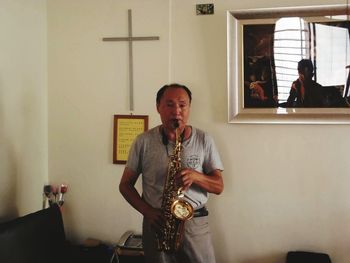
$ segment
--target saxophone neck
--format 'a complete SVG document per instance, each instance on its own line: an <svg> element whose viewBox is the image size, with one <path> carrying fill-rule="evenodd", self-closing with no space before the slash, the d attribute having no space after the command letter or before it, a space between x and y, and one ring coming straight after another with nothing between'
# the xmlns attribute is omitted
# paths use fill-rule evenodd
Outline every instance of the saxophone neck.
<svg viewBox="0 0 350 263"><path fill-rule="evenodd" d="M176 118L173 123L173 127L175 130L175 142L177 146L180 142L180 125L178 120Z"/></svg>
<svg viewBox="0 0 350 263"><path fill-rule="evenodd" d="M181 133L179 128L176 128L175 133L175 137L176 135L175 139L176 137L175 144L177 145L182 142L181 137Z"/></svg>
<svg viewBox="0 0 350 263"><path fill-rule="evenodd" d="M175 142L176 145L180 143L184 140L186 131L186 127L182 128L178 127L170 129L163 126L160 129L160 131L163 137L163 143L166 144L170 141Z"/></svg>

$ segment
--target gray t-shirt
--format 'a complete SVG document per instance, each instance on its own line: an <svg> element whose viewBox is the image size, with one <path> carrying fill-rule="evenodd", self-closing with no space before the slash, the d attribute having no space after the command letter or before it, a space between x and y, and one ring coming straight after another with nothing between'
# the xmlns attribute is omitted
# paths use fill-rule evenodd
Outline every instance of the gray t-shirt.
<svg viewBox="0 0 350 263"><path fill-rule="evenodd" d="M144 200L153 207L157 208L161 207L165 179L168 172L168 168L169 156L173 154L174 143L170 142L166 145L163 144L159 125L139 135L132 144L129 154L126 166L138 174L142 174L142 185L143 191L142 195ZM214 142L211 136L200 130L192 127L192 132L190 137L183 142L183 149L181 153L181 164L183 168L191 168L201 173L208 174L214 170L223 170L223 166ZM185 194L185 199L190 202L194 209L204 206L208 199L208 193L197 186L193 184Z"/></svg>

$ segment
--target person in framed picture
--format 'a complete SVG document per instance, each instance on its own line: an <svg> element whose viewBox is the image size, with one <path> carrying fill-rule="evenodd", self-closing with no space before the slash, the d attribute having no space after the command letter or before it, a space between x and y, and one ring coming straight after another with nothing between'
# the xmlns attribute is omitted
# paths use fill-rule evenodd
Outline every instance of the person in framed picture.
<svg viewBox="0 0 350 263"><path fill-rule="evenodd" d="M324 94L322 85L313 80L314 72L313 62L309 59L303 59L298 62L298 70L299 78L293 82L291 88L289 96L287 100L286 107L324 107Z"/></svg>

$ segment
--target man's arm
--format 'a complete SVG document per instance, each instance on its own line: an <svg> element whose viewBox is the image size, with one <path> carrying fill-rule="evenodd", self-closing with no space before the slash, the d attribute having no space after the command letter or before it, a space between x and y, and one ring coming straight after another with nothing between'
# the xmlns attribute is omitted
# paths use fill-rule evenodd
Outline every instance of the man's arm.
<svg viewBox="0 0 350 263"><path fill-rule="evenodd" d="M292 107L294 106L294 102L297 96L297 92L296 87L294 81L291 87L290 93L286 103L286 107Z"/></svg>
<svg viewBox="0 0 350 263"><path fill-rule="evenodd" d="M139 175L132 170L126 167L124 170L119 186L119 190L120 192L129 204L146 217L149 222L151 226L158 230L163 223L163 219L162 214L159 210L154 208L144 201L140 195L135 187L135 184L139 176Z"/></svg>
<svg viewBox="0 0 350 263"><path fill-rule="evenodd" d="M217 169L212 171L212 172L207 175L196 171L195 170L186 168L181 171L177 176L182 183L184 189L188 189L192 184L195 184L209 193L220 194L222 193L224 186L221 171Z"/></svg>
<svg viewBox="0 0 350 263"><path fill-rule="evenodd" d="M136 182L139 176L139 175L134 172L130 169L126 167L124 170L119 186L119 191L128 202L129 203L138 211L142 214L144 213L147 208L147 205L142 199L135 187Z"/></svg>

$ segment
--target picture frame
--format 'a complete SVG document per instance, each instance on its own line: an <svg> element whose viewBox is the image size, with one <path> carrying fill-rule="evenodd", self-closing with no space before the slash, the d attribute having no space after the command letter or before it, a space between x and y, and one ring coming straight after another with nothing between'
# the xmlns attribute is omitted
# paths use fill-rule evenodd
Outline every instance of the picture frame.
<svg viewBox="0 0 350 263"><path fill-rule="evenodd" d="M148 115L114 115L114 122L113 145L113 164L125 164L127 160L130 148L135 138L140 134L148 130Z"/></svg>
<svg viewBox="0 0 350 263"><path fill-rule="evenodd" d="M328 92L329 88L343 93L342 104L325 104L314 106L286 106L293 81L286 85L284 93L284 103L280 103L282 85L277 85L278 77L275 59L277 52L275 52L277 44L274 42L271 48L271 38L276 41L277 22L284 18L297 18L314 30L315 24L319 27L325 25L333 30L333 24L339 24L342 32L345 31L344 46L349 44L349 7L345 5L325 5L321 6L293 7L273 8L251 9L227 11L227 77L228 99L228 123L295 124L350 124L350 109L348 101L349 93L349 75L350 55L344 49L346 68L342 72L344 78L341 83L333 83L329 86L320 84L327 89L322 89L322 94ZM272 86L277 87L277 92L270 88L274 104L269 105L255 104L248 104L251 93L251 82L247 81L248 72L247 65L251 66L250 59L258 60L267 57L274 61L273 65L269 64L275 78ZM309 58L316 59L315 51L308 47L304 49L309 51ZM315 79L317 71L321 66L322 57L317 57L317 68L315 63ZM265 49L258 50L258 44L264 43L265 40ZM315 39L304 42L315 45ZM265 39L259 35L266 29ZM322 101L328 101L328 94L325 100L322 96ZM318 74L327 78L328 74ZM298 75L297 65L294 73ZM256 38L252 42L248 37ZM309 31L308 36L313 36ZM297 59L294 64L298 65Z"/></svg>

